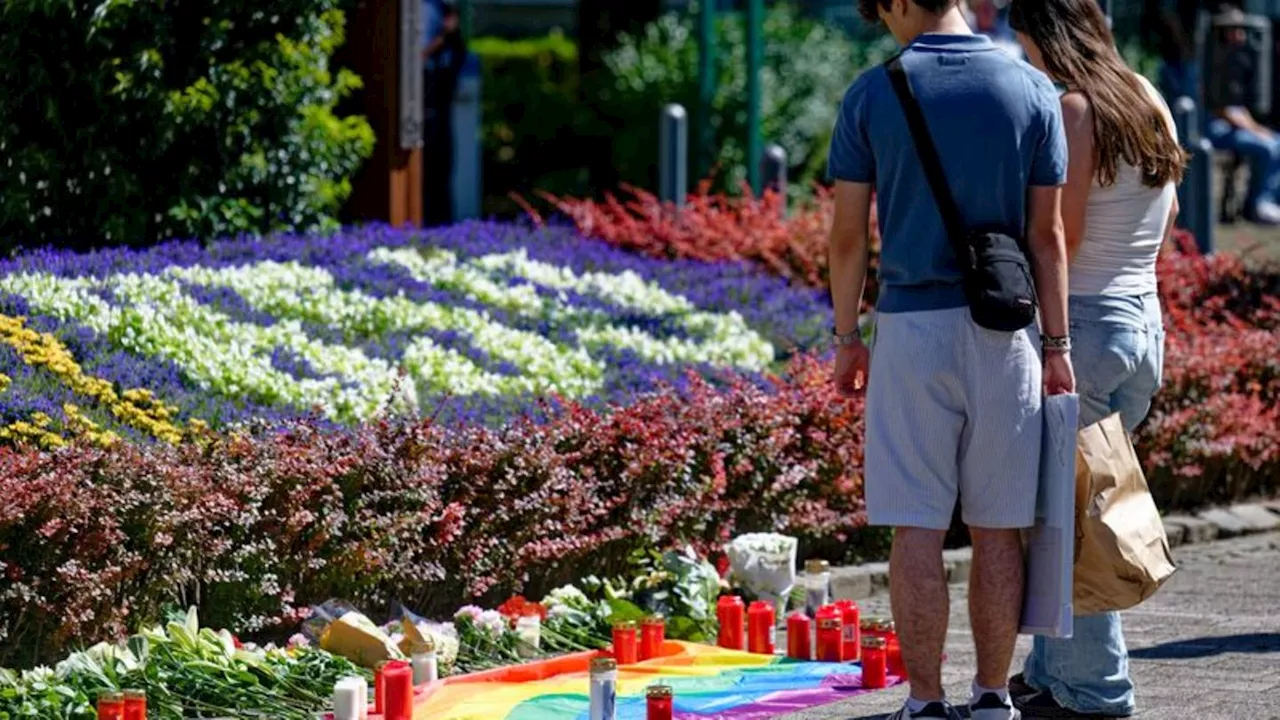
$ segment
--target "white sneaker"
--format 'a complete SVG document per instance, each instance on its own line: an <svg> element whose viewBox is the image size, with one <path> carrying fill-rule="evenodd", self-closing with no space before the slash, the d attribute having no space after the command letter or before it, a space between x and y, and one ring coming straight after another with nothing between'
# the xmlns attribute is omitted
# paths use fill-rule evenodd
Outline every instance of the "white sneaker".
<svg viewBox="0 0 1280 720"><path fill-rule="evenodd" d="M1021 714L1013 705L1012 700L1003 700L995 692L988 692L970 702L969 707L971 720L1021 720Z"/></svg>
<svg viewBox="0 0 1280 720"><path fill-rule="evenodd" d="M1280 205L1275 202L1267 200L1260 200L1254 207L1248 218L1251 222L1268 225L1275 225L1280 224Z"/></svg>
<svg viewBox="0 0 1280 720"><path fill-rule="evenodd" d="M957 711L945 702L932 702L916 713L911 713L905 704L900 710L889 716L885 720L903 720L926 719L949 720L963 720Z"/></svg>

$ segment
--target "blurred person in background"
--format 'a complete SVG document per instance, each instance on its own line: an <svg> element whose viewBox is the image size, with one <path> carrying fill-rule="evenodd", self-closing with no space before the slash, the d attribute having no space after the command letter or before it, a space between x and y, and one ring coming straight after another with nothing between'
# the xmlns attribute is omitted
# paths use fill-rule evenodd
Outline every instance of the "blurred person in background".
<svg viewBox="0 0 1280 720"><path fill-rule="evenodd" d="M1124 63L1096 0L1013 0L1011 20L1030 61L1066 90L1060 99L1070 158L1061 207L1067 245L1071 355L1076 372L1082 428L1117 412L1131 433L1146 416L1162 378L1164 331L1157 289L1156 262L1161 246L1167 241L1177 214L1176 186L1183 174L1186 156L1178 141L1171 113L1154 86ZM1119 613L1076 616L1072 639L1036 638L1023 672L1009 681L1015 703L1028 718L1125 718L1135 711L1134 690Z"/></svg>
<svg viewBox="0 0 1280 720"><path fill-rule="evenodd" d="M1200 101L1200 69L1196 51L1196 35L1198 15L1203 4L1200 0L1144 0L1142 30L1149 46L1153 47L1162 60L1159 75L1160 90L1168 100L1186 96Z"/></svg>
<svg viewBox="0 0 1280 720"><path fill-rule="evenodd" d="M1243 28L1229 28L1224 31L1229 50L1226 57L1224 74L1209 81L1225 83L1227 102L1224 107L1213 110L1207 122L1206 134L1215 148L1236 153L1250 162L1249 185L1244 207L1245 219L1258 224L1280 225L1280 206L1277 195L1280 190L1280 139L1275 132L1256 120L1249 108L1257 101L1254 92L1258 70L1255 53L1248 46L1247 31ZM1222 14L1241 20L1245 16L1237 3L1225 3L1220 7Z"/></svg>
<svg viewBox="0 0 1280 720"><path fill-rule="evenodd" d="M429 0L427 6L428 41L424 50L423 177L424 226L431 227L451 224L453 220L453 204L452 183L455 150L454 143L453 105L467 52L465 40L462 36L458 9L455 3ZM431 19L437 11L438 22Z"/></svg>

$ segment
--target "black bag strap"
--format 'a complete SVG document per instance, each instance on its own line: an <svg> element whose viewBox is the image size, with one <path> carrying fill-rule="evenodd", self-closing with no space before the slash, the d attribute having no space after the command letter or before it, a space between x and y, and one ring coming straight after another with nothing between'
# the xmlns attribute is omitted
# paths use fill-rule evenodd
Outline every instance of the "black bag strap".
<svg viewBox="0 0 1280 720"><path fill-rule="evenodd" d="M949 187L939 155L930 133L920 105L912 90L900 54L886 63L889 76L902 108L920 161L930 186L947 233L958 253L967 253L966 239L967 230L961 214Z"/></svg>

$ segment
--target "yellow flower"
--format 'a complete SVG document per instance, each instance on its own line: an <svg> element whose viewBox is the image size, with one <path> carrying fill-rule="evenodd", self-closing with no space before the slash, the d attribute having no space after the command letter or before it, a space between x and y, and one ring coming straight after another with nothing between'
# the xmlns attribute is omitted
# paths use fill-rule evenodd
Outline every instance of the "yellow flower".
<svg viewBox="0 0 1280 720"><path fill-rule="evenodd" d="M51 334L39 333L24 326L25 318L0 315L0 341L13 347L28 365L43 367L55 375L74 391L98 401L114 417L165 442L179 443L184 435L180 426L170 421L177 414L177 408L165 405L146 389L130 389L118 394L108 380L86 375L67 349ZM103 431L76 407L69 404L63 407L67 417L67 429L98 444L116 442L119 438L115 433ZM20 440L25 438L46 445L52 442L48 437L31 435L30 427L58 439L58 444L63 444L63 438L43 430L53 422L47 415L36 413L30 423L18 422L0 430L0 439ZM1 375L0 392L7 386L10 379Z"/></svg>

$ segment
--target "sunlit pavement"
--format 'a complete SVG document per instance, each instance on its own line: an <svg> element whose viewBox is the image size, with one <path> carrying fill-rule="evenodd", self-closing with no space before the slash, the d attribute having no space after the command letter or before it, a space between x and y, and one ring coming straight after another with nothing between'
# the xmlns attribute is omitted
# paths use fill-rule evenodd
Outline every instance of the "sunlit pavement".
<svg viewBox="0 0 1280 720"><path fill-rule="evenodd" d="M1168 585L1144 605L1123 615L1131 654L1131 671L1137 687L1139 709L1136 718L1178 720L1252 719L1280 720L1280 533L1174 549L1181 568ZM973 668L972 639L966 616L966 587L952 587L952 618L944 677L950 698L962 702L967 699ZM785 716L787 720L876 720L900 707L906 689L894 689L820 709ZM887 596L879 596L861 604L875 614L888 614ZM1022 638L1015 664L1016 671L1030 647L1030 639Z"/></svg>

